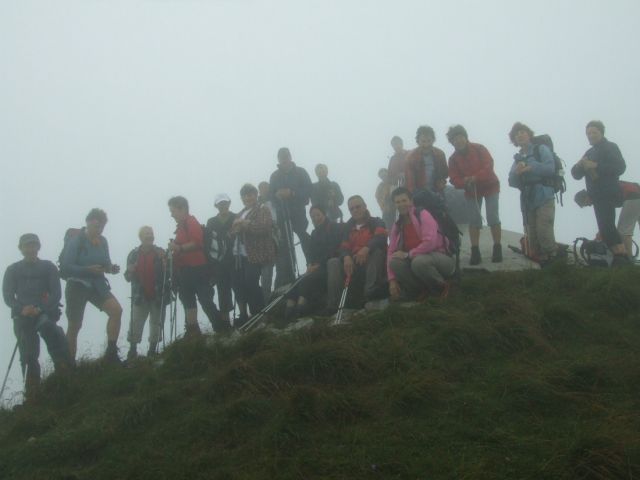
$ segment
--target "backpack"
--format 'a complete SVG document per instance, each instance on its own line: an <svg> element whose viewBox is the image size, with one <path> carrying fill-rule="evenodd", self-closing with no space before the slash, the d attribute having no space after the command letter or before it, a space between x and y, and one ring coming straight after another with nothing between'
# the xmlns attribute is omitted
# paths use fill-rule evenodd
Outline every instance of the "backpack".
<svg viewBox="0 0 640 480"><path fill-rule="evenodd" d="M542 182L543 185L552 187L562 207L563 204L562 194L566 192L566 182L564 178L564 173L565 162L555 153L553 142L551 138L547 133L542 135L534 136L531 140L534 147L534 156L537 161L541 161L539 150L540 145L546 145L551 151L554 159L555 167L555 172L553 177L544 179Z"/></svg>
<svg viewBox="0 0 640 480"><path fill-rule="evenodd" d="M624 181L619 182L621 188L624 200L631 200L640 198L640 184L636 183Z"/></svg>
<svg viewBox="0 0 640 480"><path fill-rule="evenodd" d="M228 250L227 242L224 241L213 228L209 229L204 225L202 225L204 236L203 244L205 256L209 263L222 261L227 254Z"/></svg>
<svg viewBox="0 0 640 480"><path fill-rule="evenodd" d="M69 242L74 238L80 235L81 240L78 249L77 256L79 256L82 250L86 248L86 237L84 234L85 228L72 228L67 229L65 233L63 243L63 247L59 254L58 261L58 265L60 273L60 279L67 280L69 276L65 270L62 265L63 256Z"/></svg>
<svg viewBox="0 0 640 480"><path fill-rule="evenodd" d="M447 242L447 253L456 258L456 266L455 275L459 275L459 262L462 233L455 222L449 214L444 199L440 196L426 189L420 189L413 192L413 202L416 209L416 214L419 222L421 222L420 214L420 210L427 210L437 222L438 228L438 232L446 238Z"/></svg>

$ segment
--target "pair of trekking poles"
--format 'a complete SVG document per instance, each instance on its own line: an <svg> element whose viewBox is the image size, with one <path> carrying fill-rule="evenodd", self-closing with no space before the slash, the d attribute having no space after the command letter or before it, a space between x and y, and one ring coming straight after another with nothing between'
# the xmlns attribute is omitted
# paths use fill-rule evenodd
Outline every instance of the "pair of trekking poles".
<svg viewBox="0 0 640 480"><path fill-rule="evenodd" d="M164 269L162 287L160 311L161 319L161 332L163 349L166 348L165 324L166 320L166 306L169 305L169 342L175 341L177 337L177 301L174 290L175 285L174 278L174 260L172 251L169 247L167 250L167 264ZM168 302L164 301L168 297Z"/></svg>

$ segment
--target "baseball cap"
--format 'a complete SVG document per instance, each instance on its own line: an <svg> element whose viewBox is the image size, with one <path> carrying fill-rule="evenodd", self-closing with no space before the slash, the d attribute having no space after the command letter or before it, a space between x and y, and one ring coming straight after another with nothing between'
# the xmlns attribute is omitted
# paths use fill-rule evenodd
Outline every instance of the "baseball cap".
<svg viewBox="0 0 640 480"><path fill-rule="evenodd" d="M227 194L225 193L220 193L222 194L218 194L215 198L214 204L216 207L219 203L224 202L231 202L231 200Z"/></svg>

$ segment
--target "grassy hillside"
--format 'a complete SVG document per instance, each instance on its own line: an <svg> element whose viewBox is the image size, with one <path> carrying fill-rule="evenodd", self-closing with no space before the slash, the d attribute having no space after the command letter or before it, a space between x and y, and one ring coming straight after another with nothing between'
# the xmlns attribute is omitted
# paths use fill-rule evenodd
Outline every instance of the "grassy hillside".
<svg viewBox="0 0 640 480"><path fill-rule="evenodd" d="M129 369L84 364L70 377L49 377L36 404L12 412L0 411L0 478L25 480L118 479L465 479L527 478L578 479L640 478L640 269L598 271L557 266L550 270L468 277L446 302L432 301L413 308L394 307L362 318L348 326L328 327L319 319L313 327L284 337L256 331L233 345L178 342L163 354L161 365L143 361Z"/></svg>

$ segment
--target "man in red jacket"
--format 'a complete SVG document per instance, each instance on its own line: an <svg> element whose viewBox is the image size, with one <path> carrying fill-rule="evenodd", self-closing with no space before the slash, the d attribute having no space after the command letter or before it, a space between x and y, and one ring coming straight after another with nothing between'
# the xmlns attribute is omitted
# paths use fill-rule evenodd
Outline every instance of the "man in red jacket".
<svg viewBox="0 0 640 480"><path fill-rule="evenodd" d="M469 142L467 132L463 126L456 125L449 128L447 135L448 140L454 146L455 151L449 159L448 167L450 182L458 189L464 189L469 217L469 234L471 245L471 252L470 265L476 265L482 262L479 247L479 237L482 226L482 220L481 209L484 198L486 202L486 211L487 223L490 227L493 240L492 262L497 263L502 261L501 232L501 224L499 216L499 199L500 183L494 171L492 156L483 145Z"/></svg>
<svg viewBox="0 0 640 480"><path fill-rule="evenodd" d="M421 126L417 129L416 138L417 148L413 150L408 154L405 166L405 185L412 193L417 189L427 189L437 193L443 192L448 174L446 158L443 151L433 146L435 139L435 134L433 128L426 126Z"/></svg>

